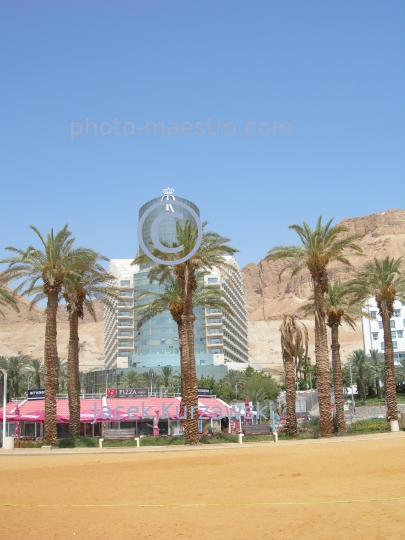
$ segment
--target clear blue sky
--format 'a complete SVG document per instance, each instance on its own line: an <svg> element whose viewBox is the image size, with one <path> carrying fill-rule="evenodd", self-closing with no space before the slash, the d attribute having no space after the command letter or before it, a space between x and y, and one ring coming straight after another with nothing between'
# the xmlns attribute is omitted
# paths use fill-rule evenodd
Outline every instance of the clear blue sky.
<svg viewBox="0 0 405 540"><path fill-rule="evenodd" d="M273 245L298 241L288 225L306 220L313 224L319 214L338 219L404 207L405 137L405 4L401 1L229 1L225 0L65 1L1 1L1 166L0 256L6 244L24 248L35 240L27 225L34 224L44 232L68 223L79 244L94 248L111 258L132 258L137 246L137 210L144 202L161 194L162 187L174 187L175 194L195 201L211 228L232 239L241 265L260 260ZM146 122L162 122L166 130L178 123L179 135L146 133ZM272 134L274 122L290 122L293 131L282 134ZM97 124L97 136L92 126L85 135L86 118ZM205 135L197 134L196 122L204 122ZM136 130L132 136L122 133L125 122L127 131ZM208 118L213 124L207 134Z"/></svg>

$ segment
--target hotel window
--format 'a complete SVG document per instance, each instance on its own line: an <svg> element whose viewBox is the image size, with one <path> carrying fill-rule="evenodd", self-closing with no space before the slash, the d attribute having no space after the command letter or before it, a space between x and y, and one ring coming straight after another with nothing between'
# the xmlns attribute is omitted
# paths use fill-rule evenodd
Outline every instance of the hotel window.
<svg viewBox="0 0 405 540"><path fill-rule="evenodd" d="M200 365L205 365L205 360L200 360Z"/></svg>
<svg viewBox="0 0 405 540"><path fill-rule="evenodd" d="M397 342L398 341L393 341L393 348L394 350L398 349Z"/></svg>
<svg viewBox="0 0 405 540"><path fill-rule="evenodd" d="M132 302L130 301L120 301L118 304L118 306L132 306Z"/></svg>
<svg viewBox="0 0 405 540"><path fill-rule="evenodd" d="M222 343L222 342L221 338L210 338L210 343L213 344Z"/></svg>
<svg viewBox="0 0 405 540"><path fill-rule="evenodd" d="M391 329L394 328L395 328L395 320L390 320L390 325Z"/></svg>
<svg viewBox="0 0 405 540"><path fill-rule="evenodd" d="M120 352L119 356L122 356L129 357L133 354L129 351L123 351L121 352Z"/></svg>
<svg viewBox="0 0 405 540"><path fill-rule="evenodd" d="M218 278L210 278L209 276L208 280L208 284L211 284L218 283Z"/></svg>
<svg viewBox="0 0 405 540"><path fill-rule="evenodd" d="M385 349L385 343L383 342L381 342L380 346L381 344L381 350L384 351Z"/></svg>
<svg viewBox="0 0 405 540"><path fill-rule="evenodd" d="M403 336L403 330L398 330L397 333L397 338L401 338L402 340Z"/></svg>
<svg viewBox="0 0 405 540"><path fill-rule="evenodd" d="M383 325L382 321L379 321L378 325L379 323L379 329L383 329Z"/></svg>
<svg viewBox="0 0 405 540"><path fill-rule="evenodd" d="M221 310L217 308L211 308L207 311L210 313L221 313ZM404 323L405 325L405 321L404 319Z"/></svg>
<svg viewBox="0 0 405 540"><path fill-rule="evenodd" d="M218 334L220 333L220 329L218 328L210 328L209 330L209 334Z"/></svg>
<svg viewBox="0 0 405 540"><path fill-rule="evenodd" d="M395 309L394 314L395 317L400 317L401 315L401 310L399 309Z"/></svg>
<svg viewBox="0 0 405 540"><path fill-rule="evenodd" d="M130 280L121 280L120 283L121 286L130 286Z"/></svg>
<svg viewBox="0 0 405 540"><path fill-rule="evenodd" d="M129 321L119 321L119 324L117 325L122 326L131 326L132 323Z"/></svg>
<svg viewBox="0 0 405 540"><path fill-rule="evenodd" d="M131 292L129 291L120 291L120 296L131 296Z"/></svg>
<svg viewBox="0 0 405 540"><path fill-rule="evenodd" d="M131 342L129 341L121 341L120 343L119 341L119 346L124 347L122 346L131 347Z"/></svg>
<svg viewBox="0 0 405 540"><path fill-rule="evenodd" d="M129 331L120 331L118 335L121 336L125 336L129 337L131 336L131 332Z"/></svg>
<svg viewBox="0 0 405 540"><path fill-rule="evenodd" d="M212 348L211 351L212 354L219 354L221 353L221 349L219 348Z"/></svg>
<svg viewBox="0 0 405 540"><path fill-rule="evenodd" d="M379 335L378 332L373 332L375 333L372 333L373 340L378 340Z"/></svg>
<svg viewBox="0 0 405 540"><path fill-rule="evenodd" d="M208 318L208 323L211 324L217 324L221 322L221 319L217 318L210 318L209 320Z"/></svg>
<svg viewBox="0 0 405 540"><path fill-rule="evenodd" d="M394 339L398 338L397 337L397 332L395 331L391 331L391 337Z"/></svg>
<svg viewBox="0 0 405 540"><path fill-rule="evenodd" d="M373 319L376 319L376 316L377 312L376 311L372 311L371 310L370 315Z"/></svg>
<svg viewBox="0 0 405 540"><path fill-rule="evenodd" d="M131 312L129 311L121 311L117 313L119 314L117 315L122 316L131 316Z"/></svg>

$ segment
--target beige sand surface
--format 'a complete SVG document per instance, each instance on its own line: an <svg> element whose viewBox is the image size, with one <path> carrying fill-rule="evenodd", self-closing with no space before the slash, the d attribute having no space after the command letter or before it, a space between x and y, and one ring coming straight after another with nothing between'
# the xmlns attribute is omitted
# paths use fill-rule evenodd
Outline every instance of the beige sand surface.
<svg viewBox="0 0 405 540"><path fill-rule="evenodd" d="M205 449L189 452L134 453L124 454L59 455L20 457L0 456L0 536L1 540L130 539L220 539L225 540L248 539L365 539L380 540L405 539L405 437L392 437L388 435L375 440L354 440L332 444L270 444L266 446L231 449ZM390 499L397 497L403 499L394 501L370 499Z"/></svg>

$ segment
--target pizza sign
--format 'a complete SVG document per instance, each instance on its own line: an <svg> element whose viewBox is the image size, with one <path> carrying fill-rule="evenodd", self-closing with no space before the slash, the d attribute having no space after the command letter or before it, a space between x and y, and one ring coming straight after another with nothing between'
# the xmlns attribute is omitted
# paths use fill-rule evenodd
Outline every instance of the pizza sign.
<svg viewBox="0 0 405 540"><path fill-rule="evenodd" d="M148 397L148 388L108 388L106 393L108 398L141 398Z"/></svg>

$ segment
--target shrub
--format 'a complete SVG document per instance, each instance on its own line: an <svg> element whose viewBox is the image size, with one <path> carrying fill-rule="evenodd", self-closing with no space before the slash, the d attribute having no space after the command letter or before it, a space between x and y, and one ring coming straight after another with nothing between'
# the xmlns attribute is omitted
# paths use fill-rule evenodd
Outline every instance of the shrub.
<svg viewBox="0 0 405 540"><path fill-rule="evenodd" d="M61 448L72 448L76 447L76 443L75 439L71 439L67 438L68 439L64 439L58 440L58 447Z"/></svg>

